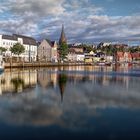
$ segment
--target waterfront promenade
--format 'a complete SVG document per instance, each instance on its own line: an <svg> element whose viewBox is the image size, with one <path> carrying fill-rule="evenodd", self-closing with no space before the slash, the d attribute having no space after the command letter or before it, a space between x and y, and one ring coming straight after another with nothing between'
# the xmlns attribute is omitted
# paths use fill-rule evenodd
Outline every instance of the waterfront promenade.
<svg viewBox="0 0 140 140"><path fill-rule="evenodd" d="M100 65L100 63L96 63L90 64L92 63L86 63L82 62L76 63L72 62L74 63L71 62L59 63L43 62L16 62L12 63L9 62L5 63L5 68L20 68L35 67L52 67L67 66L81 66L94 65L107 66L109 66L115 63L110 64L112 63L103 65L102 64ZM131 65L133 64L140 65L140 63L138 60L137 62L127 63L116 63L117 65L126 64Z"/></svg>
<svg viewBox="0 0 140 140"><path fill-rule="evenodd" d="M19 62L16 62L12 63L5 63L5 68L17 68L32 67L51 67L55 66L53 67L58 66L73 66L86 65L90 65L92 64L87 64L83 62L84 63L57 63L43 62L28 62L24 63L26 62L21 62L17 63Z"/></svg>

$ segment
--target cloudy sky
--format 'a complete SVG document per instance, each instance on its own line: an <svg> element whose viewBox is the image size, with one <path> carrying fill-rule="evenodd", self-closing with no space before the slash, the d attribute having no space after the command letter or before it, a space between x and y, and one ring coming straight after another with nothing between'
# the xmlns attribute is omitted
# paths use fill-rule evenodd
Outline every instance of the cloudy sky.
<svg viewBox="0 0 140 140"><path fill-rule="evenodd" d="M69 43L81 42L86 43L92 43L104 41L107 42L113 41L120 42L126 42L130 43L131 42L140 44L140 1L138 0L77 0L0 0L0 34L10 34L15 33L27 35L32 36L38 40L40 40L44 38L48 38L52 40L59 40L61 29L62 24L66 25L65 26L65 30L67 38Z"/></svg>

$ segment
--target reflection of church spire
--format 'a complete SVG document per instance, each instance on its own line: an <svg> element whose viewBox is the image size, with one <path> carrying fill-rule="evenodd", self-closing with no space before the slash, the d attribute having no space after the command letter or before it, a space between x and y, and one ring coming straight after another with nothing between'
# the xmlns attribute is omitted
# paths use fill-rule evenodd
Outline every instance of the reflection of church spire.
<svg viewBox="0 0 140 140"><path fill-rule="evenodd" d="M67 78L68 77L64 74L60 74L58 78L58 82L61 96L61 102L63 102L64 91L66 86Z"/></svg>
<svg viewBox="0 0 140 140"><path fill-rule="evenodd" d="M62 29L61 34L59 41L59 45L63 44L61 43L66 43L67 45L67 41L64 30L64 25L62 25Z"/></svg>

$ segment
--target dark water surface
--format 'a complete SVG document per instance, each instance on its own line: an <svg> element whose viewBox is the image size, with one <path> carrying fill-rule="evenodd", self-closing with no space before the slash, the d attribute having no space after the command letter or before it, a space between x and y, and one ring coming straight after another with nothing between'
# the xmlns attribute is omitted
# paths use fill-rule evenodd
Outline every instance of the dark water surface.
<svg viewBox="0 0 140 140"><path fill-rule="evenodd" d="M61 139L83 139L85 140L90 139L94 140L103 139L115 140L122 139L140 139L140 67L138 66L103 67L87 66L80 66L76 67L43 68L33 69L7 69L2 73L0 75L0 140L10 139L18 140L27 139Z"/></svg>

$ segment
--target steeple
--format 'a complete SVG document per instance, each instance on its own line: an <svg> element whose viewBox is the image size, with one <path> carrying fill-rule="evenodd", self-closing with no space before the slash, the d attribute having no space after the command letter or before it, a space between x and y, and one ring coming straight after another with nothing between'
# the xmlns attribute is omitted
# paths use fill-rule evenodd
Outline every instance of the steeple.
<svg viewBox="0 0 140 140"><path fill-rule="evenodd" d="M61 35L59 41L59 45L61 45L63 43L67 43L67 41L64 30L64 25L62 23L62 28Z"/></svg>

